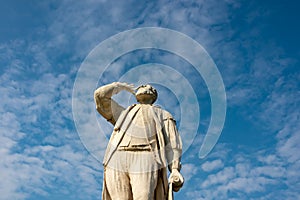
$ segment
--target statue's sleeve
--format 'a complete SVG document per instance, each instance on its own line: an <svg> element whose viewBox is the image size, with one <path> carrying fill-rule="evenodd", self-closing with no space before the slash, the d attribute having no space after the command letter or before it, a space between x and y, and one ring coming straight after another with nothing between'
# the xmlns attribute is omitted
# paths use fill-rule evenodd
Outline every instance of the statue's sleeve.
<svg viewBox="0 0 300 200"><path fill-rule="evenodd" d="M96 106L97 111L108 121L114 125L115 125L116 122L121 113L125 109L112 99L112 96L117 93L120 92L120 88L118 88L117 83L112 83L98 88L94 93L94 99Z"/></svg>
<svg viewBox="0 0 300 200"><path fill-rule="evenodd" d="M181 138L178 131L176 126L176 122L170 113L165 113L164 116L164 129L167 137L166 140L167 144L166 145L166 150L167 160L169 164L169 170L172 171L172 169L178 169L180 172L181 165L181 161L180 163L182 151L182 143Z"/></svg>

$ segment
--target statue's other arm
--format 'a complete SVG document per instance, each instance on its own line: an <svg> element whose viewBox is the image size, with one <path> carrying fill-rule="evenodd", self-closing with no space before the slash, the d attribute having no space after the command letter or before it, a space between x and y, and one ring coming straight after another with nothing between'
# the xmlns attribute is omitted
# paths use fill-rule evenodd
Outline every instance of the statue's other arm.
<svg viewBox="0 0 300 200"><path fill-rule="evenodd" d="M130 85L126 83L114 82L113 83L102 86L95 90L94 95L94 99L96 106L97 111L108 121L114 125L124 108L115 101L112 98L112 96L118 93L123 90L125 90L129 92L134 94L134 89L133 85Z"/></svg>
<svg viewBox="0 0 300 200"><path fill-rule="evenodd" d="M180 170L181 166L180 162L182 151L182 144L181 139L176 127L176 122L171 115L167 115L164 120L164 125L165 129L168 139L169 144L166 146L168 147L168 151L170 151L172 152L166 155L168 155L167 157L169 164L170 162L169 168L171 172L172 169L176 169Z"/></svg>
<svg viewBox="0 0 300 200"><path fill-rule="evenodd" d="M165 116L164 121L164 125L165 129L168 139L169 144L167 144L167 157L169 165L169 169L171 173L170 176L170 182L173 182L173 190L177 192L182 186L184 182L184 178L183 177L180 173L181 167L181 161L180 163L182 152L182 142L179 134L176 127L176 122L170 114L169 113Z"/></svg>

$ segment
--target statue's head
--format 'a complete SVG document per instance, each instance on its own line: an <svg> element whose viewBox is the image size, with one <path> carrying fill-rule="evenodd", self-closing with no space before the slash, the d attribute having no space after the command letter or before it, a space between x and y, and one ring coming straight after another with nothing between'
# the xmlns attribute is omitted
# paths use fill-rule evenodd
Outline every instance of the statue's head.
<svg viewBox="0 0 300 200"><path fill-rule="evenodd" d="M158 95L156 89L150 85L148 84L146 85L142 85L137 88L135 93L136 99L139 103L144 104L153 104L156 100Z"/></svg>

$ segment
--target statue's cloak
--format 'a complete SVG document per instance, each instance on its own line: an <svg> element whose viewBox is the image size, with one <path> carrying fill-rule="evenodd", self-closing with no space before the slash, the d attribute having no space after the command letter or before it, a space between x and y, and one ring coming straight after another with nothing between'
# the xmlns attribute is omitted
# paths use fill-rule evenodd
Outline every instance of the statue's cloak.
<svg viewBox="0 0 300 200"><path fill-rule="evenodd" d="M178 160L181 155L181 142L182 141L178 142L180 139L177 133L176 124L169 122L166 125L166 121L174 121L170 113L162 109L157 106L150 106L153 112L153 116L155 123L155 130L157 137L158 150L154 151L154 158L153 162L155 162L160 166L158 170L159 174L157 185L155 191L155 200L163 200L167 199L168 191L167 168L168 164L175 160ZM106 183L105 170L112 156L117 149L127 129L132 121L131 116L138 112L140 104L134 104L122 112L117 121L114 127L114 130L109 141L105 154L103 162L104 168L104 176L102 196L102 200L112 200L107 190ZM170 130L175 130L176 134L174 131L167 131Z"/></svg>

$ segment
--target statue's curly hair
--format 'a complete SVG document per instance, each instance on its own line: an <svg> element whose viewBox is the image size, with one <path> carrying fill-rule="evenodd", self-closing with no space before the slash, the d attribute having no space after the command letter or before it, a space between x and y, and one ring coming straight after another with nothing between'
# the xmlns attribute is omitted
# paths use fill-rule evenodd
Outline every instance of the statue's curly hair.
<svg viewBox="0 0 300 200"><path fill-rule="evenodd" d="M151 91L153 95L153 99L152 103L154 103L157 99L158 95L157 91L152 85L148 84L144 85L140 85L136 90L137 91L142 87L150 86L150 91Z"/></svg>

